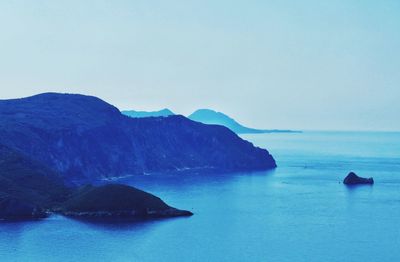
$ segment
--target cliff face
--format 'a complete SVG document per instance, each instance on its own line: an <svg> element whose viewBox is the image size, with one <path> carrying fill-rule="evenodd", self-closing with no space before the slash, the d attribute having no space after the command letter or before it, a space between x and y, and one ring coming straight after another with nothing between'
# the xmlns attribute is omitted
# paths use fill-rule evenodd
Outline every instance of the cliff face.
<svg viewBox="0 0 400 262"><path fill-rule="evenodd" d="M0 145L0 200L11 196L16 199L23 201L26 201L33 205L39 205L47 207L53 205L51 203L63 201L64 197L69 193L63 182L62 177L54 171L24 155L19 152L2 145Z"/></svg>
<svg viewBox="0 0 400 262"><path fill-rule="evenodd" d="M271 169L276 166L274 160L267 150L255 147L250 143L241 139L234 133L225 127L204 125L190 120L182 116L174 116L155 118L130 118L121 114L118 109L95 97L76 95L48 93L26 98L0 101L0 143L17 150L62 174L66 181L91 181L102 178L154 172L179 171L183 169L202 168L209 168L224 171L253 170Z"/></svg>

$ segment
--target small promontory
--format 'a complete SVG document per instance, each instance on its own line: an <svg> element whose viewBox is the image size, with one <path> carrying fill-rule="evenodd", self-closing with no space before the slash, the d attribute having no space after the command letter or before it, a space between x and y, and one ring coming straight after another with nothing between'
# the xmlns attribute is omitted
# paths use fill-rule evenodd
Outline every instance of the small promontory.
<svg viewBox="0 0 400 262"><path fill-rule="evenodd" d="M127 185L117 184L109 184L97 187L87 186L77 191L74 196L61 206L61 214L66 216L86 219L103 218L117 219L120 218L159 218L166 217L189 216L194 215L190 211L180 210L169 206L159 198L151 194Z"/></svg>

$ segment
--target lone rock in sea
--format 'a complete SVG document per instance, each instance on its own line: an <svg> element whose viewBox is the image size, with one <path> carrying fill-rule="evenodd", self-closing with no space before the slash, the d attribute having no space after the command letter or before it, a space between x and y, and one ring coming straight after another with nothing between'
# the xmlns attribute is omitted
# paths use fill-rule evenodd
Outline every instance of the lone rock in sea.
<svg viewBox="0 0 400 262"><path fill-rule="evenodd" d="M372 177L370 178L365 178L357 176L354 172L350 172L345 178L343 181L344 184L349 185L366 184L374 184L374 181Z"/></svg>

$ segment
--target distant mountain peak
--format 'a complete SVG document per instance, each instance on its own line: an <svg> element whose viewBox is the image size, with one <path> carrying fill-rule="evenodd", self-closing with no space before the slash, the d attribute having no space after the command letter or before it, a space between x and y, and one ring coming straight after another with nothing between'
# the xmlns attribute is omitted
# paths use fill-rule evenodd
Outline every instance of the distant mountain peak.
<svg viewBox="0 0 400 262"><path fill-rule="evenodd" d="M6 127L10 128L19 122L33 124L40 128L56 130L72 129L77 128L84 130L106 124L114 121L122 116L117 108L96 97L77 94L44 93L28 97L16 99L0 100L0 114L2 118L0 122L0 127Z"/></svg>
<svg viewBox="0 0 400 262"><path fill-rule="evenodd" d="M232 118L225 114L211 109L199 109L192 113L188 118L194 121L201 122L205 124L211 124L222 125L227 127L236 133L240 134L249 133L261 133L268 132L265 130L255 129L246 127L240 124Z"/></svg>
<svg viewBox="0 0 400 262"><path fill-rule="evenodd" d="M291 132L300 132L298 131L284 130L280 130L274 129L272 130L258 129L246 127L242 125L235 120L229 116L221 112L216 111L211 109L199 109L188 116L189 119L206 124L221 125L226 127L238 134L246 134L254 133L252 134L261 133L268 133Z"/></svg>
<svg viewBox="0 0 400 262"><path fill-rule="evenodd" d="M234 119L223 113L212 109L198 109L189 116L189 118L195 116L201 116L216 117L228 119L237 123Z"/></svg>

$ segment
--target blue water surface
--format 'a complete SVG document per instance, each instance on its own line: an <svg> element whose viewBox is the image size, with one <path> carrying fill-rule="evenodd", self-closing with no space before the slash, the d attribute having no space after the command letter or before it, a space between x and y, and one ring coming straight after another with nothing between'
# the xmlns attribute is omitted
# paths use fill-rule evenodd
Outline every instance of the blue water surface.
<svg viewBox="0 0 400 262"><path fill-rule="evenodd" d="M268 148L277 161L278 167L275 171L227 174L150 175L128 178L120 181L154 193L171 205L180 208L190 210L196 214L191 217L122 224L91 223L54 216L42 221L0 224L0 261L225 261L380 261L400 261L400 228L398 224L400 217L400 133L344 132L306 132L302 133L259 134L242 136L258 146ZM349 188L340 183L350 170L362 176L374 177L375 185Z"/></svg>

